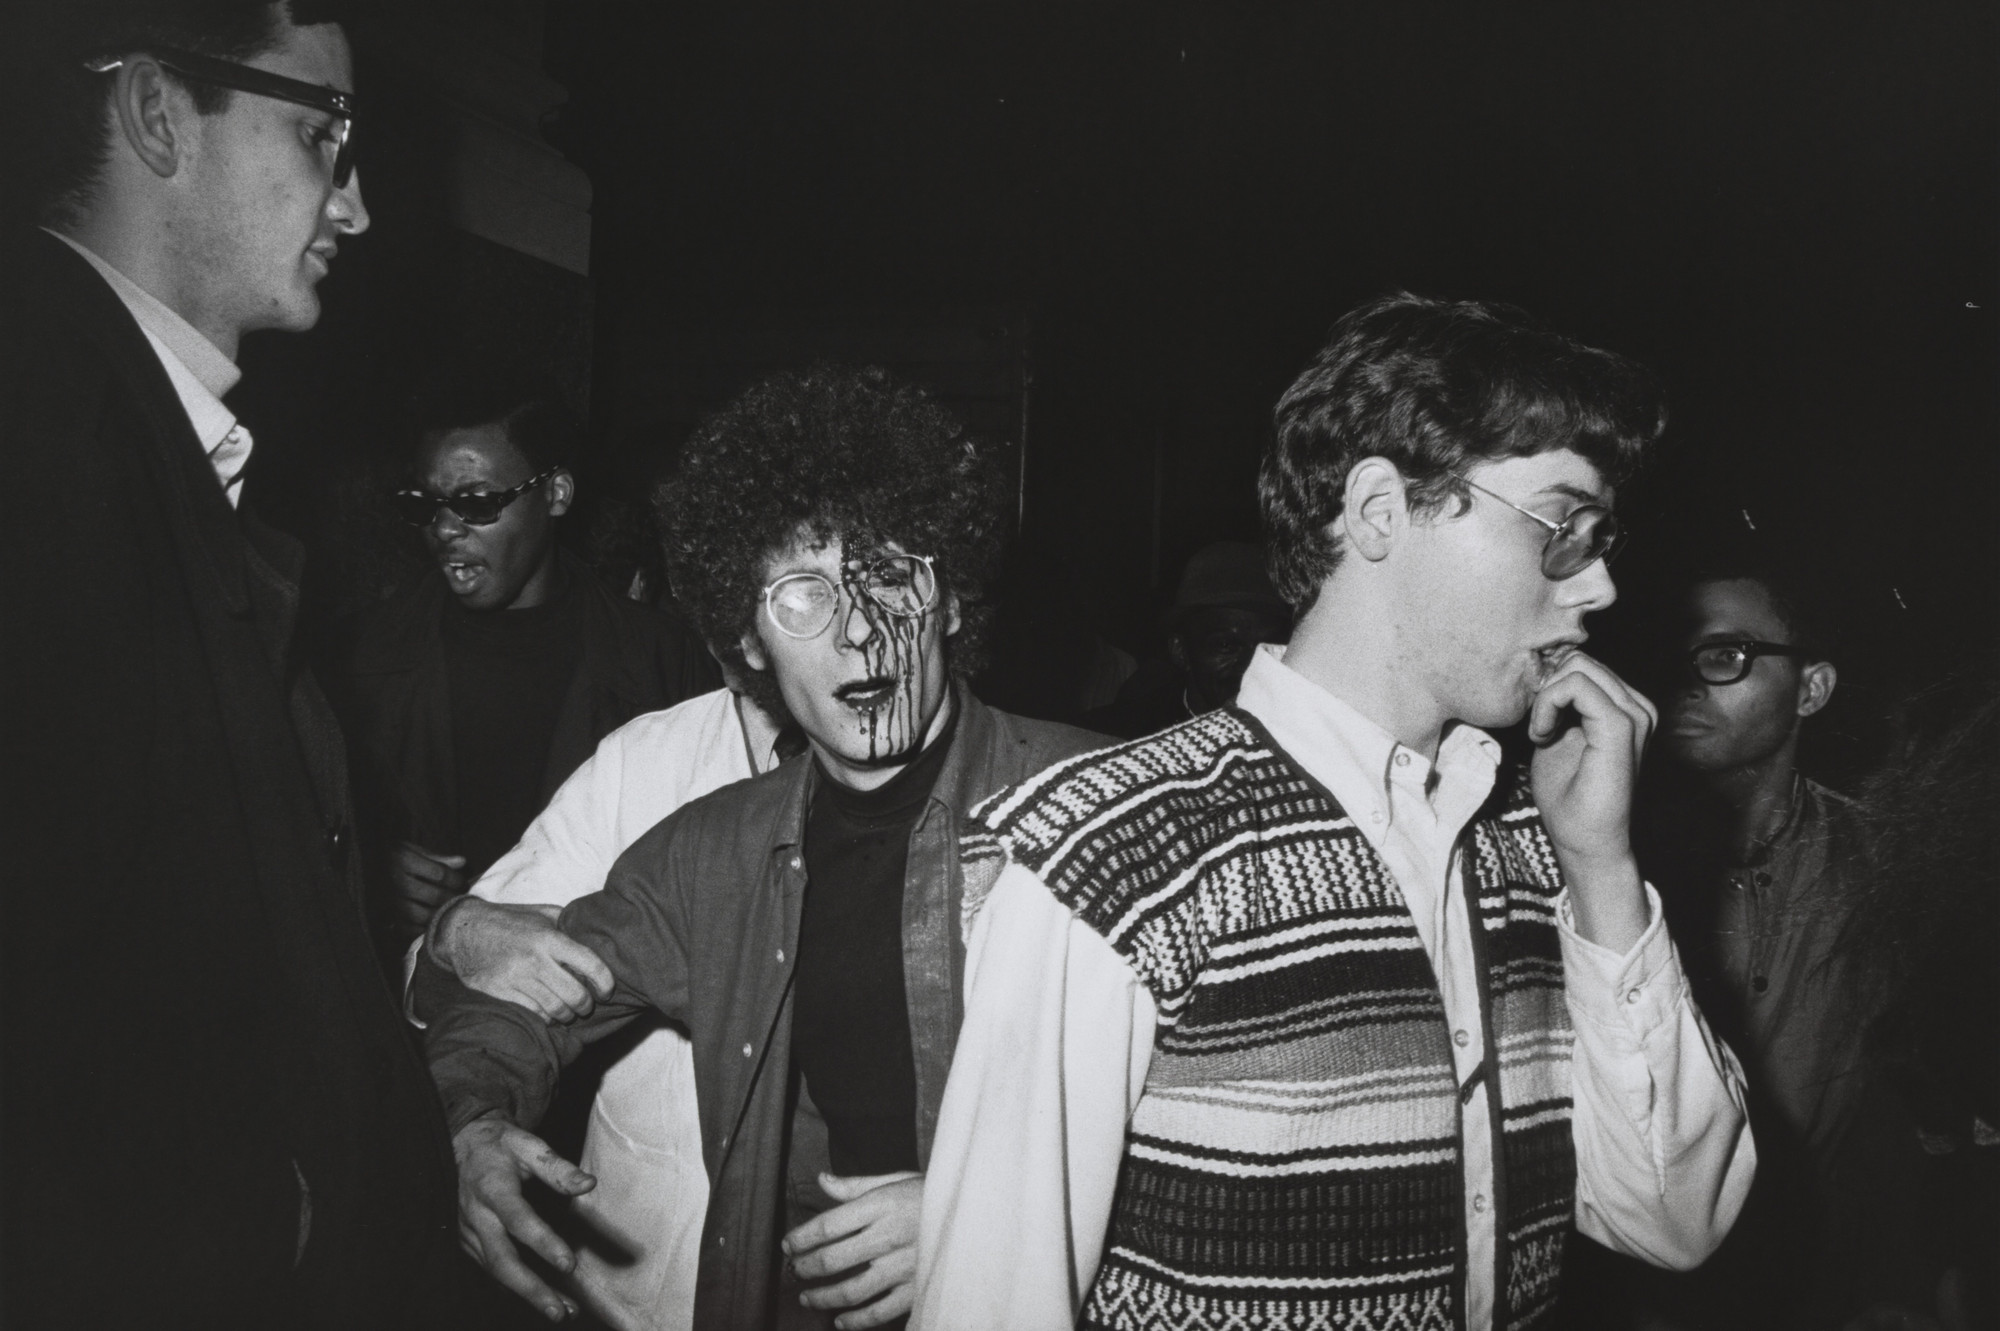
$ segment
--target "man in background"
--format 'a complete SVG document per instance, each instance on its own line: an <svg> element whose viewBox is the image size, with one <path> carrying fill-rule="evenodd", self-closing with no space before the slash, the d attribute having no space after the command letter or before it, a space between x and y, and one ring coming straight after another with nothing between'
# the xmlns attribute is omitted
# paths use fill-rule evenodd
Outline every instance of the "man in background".
<svg viewBox="0 0 2000 1331"><path fill-rule="evenodd" d="M1833 699L1839 676L1826 596L1796 561L1745 541L1697 574L1685 593L1679 684L1665 698L1661 742L1675 769L1662 773L1645 820L1648 870L1657 876L1703 1010L1744 1064L1764 1163L1744 1226L1695 1287L1713 1290L1740 1325L1829 1325L1868 1282L1863 1271L1886 1252L1864 1236L1896 1170L1888 1159L1861 1160L1853 1148L1876 1127L1857 1037L1857 978L1841 939L1866 845L1849 799L1806 776L1798 763L1801 736Z"/></svg>
<svg viewBox="0 0 2000 1331"><path fill-rule="evenodd" d="M11 183L24 184L38 225L7 236L0 262L0 459L33 492L4 523L5 890L0 895L5 1024L0 1156L0 1320L13 1327L395 1327L439 1324L438 1296L448 1287L451 1165L436 1103L371 954L360 914L340 736L294 645L301 549L257 520L242 474L254 441L225 403L246 333L310 330L337 249L369 226L352 155L354 73L345 32L319 3L155 3L8 7Z"/></svg>
<svg viewBox="0 0 2000 1331"><path fill-rule="evenodd" d="M1166 659L1156 665L1151 663L1126 682L1113 704L1085 718L1093 728L1127 738L1138 738L1233 702L1257 644L1286 642L1292 615L1271 584L1261 544L1224 540L1202 547L1187 561L1167 621Z"/></svg>
<svg viewBox="0 0 2000 1331"><path fill-rule="evenodd" d="M603 588L583 561L559 549L556 528L577 497L570 462L578 432L558 396L506 368L483 366L443 376L419 397L410 486L393 497L402 518L419 529L434 566L421 580L365 616L342 666L338 699L353 747L373 903L385 950L398 956L442 903L461 893L519 839L531 820L603 737L639 714L668 707L719 685L719 671L698 638L678 621Z"/></svg>

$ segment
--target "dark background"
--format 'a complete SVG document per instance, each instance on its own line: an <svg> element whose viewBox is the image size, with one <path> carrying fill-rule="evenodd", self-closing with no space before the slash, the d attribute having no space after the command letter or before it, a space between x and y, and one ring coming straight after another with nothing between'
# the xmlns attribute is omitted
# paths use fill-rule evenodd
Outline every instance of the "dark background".
<svg viewBox="0 0 2000 1331"><path fill-rule="evenodd" d="M1518 302L1561 330L1644 359L1666 379L1674 420L1662 458L1620 503L1635 538L1617 572L1627 597L1605 626L1613 646L1662 614L1656 583L1741 514L1826 569L1874 657L1854 678L1966 652L1994 626L1996 431L1996 14L1992 3L1587 6L1106 4L857 6L428 0L355 25L371 117L356 128L374 231L342 249L319 333L250 343L245 413L278 431L256 457L268 498L339 563L355 531L328 526L329 479L396 452L391 401L424 362L453 344L538 352L558 366L592 421L586 481L638 498L694 420L763 360L871 350L936 385L1018 461L1027 546L1105 638L1143 653L1186 555L1208 539L1255 535L1254 474L1272 403L1344 308L1389 288ZM419 11L470 40L502 30L568 92L538 131L590 177L588 280L447 226L431 83L452 42L413 60L399 13Z"/></svg>

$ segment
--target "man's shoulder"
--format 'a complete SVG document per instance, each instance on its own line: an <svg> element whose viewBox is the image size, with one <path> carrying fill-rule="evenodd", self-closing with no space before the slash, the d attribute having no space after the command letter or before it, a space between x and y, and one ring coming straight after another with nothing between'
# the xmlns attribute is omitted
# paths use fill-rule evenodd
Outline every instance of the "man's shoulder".
<svg viewBox="0 0 2000 1331"><path fill-rule="evenodd" d="M984 707L993 724L991 757L1009 770L1003 773L1002 780L1011 785L1045 769L1054 763L1079 755L1099 751L1118 743L1113 737L1064 723L1031 718L989 707Z"/></svg>
<svg viewBox="0 0 2000 1331"><path fill-rule="evenodd" d="M1123 825L1175 822L1183 850L1221 833L1229 809L1256 802L1283 761L1257 730L1230 709L1202 715L1145 738L1095 748L1059 761L986 799L972 811L976 827L997 839L1011 860L1044 874L1058 857L1072 857L1083 842Z"/></svg>

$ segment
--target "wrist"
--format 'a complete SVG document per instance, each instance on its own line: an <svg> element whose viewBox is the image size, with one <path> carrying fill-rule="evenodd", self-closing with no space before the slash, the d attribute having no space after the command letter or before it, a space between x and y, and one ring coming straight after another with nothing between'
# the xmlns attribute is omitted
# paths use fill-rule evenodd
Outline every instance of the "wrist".
<svg viewBox="0 0 2000 1331"><path fill-rule="evenodd" d="M1642 876L1629 850L1622 855L1570 856L1558 850L1558 859L1567 885L1576 932L1586 940L1622 954L1638 941L1648 924L1649 916Z"/></svg>
<svg viewBox="0 0 2000 1331"><path fill-rule="evenodd" d="M452 926L457 915L473 898L467 893L455 896L439 907L433 914L424 934L424 947L439 964L457 974L457 968L454 964L452 950L457 934Z"/></svg>

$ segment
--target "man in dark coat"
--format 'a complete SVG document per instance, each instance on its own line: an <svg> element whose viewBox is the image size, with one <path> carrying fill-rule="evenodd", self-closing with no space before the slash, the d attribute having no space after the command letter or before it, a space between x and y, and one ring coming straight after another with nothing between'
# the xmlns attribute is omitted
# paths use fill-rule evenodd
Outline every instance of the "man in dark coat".
<svg viewBox="0 0 2000 1331"><path fill-rule="evenodd" d="M335 697L353 749L371 905L386 952L398 958L443 902L462 892L515 843L549 798L607 734L639 714L668 707L721 685L720 671L697 636L679 620L608 591L581 561L559 551L555 529L576 498L569 462L576 430L558 395L505 366L474 366L443 373L418 398L410 487L393 496L406 521L419 528L435 566L424 578L364 616L353 647L344 657Z"/></svg>
<svg viewBox="0 0 2000 1331"><path fill-rule="evenodd" d="M0 891L0 1125L0 1323L25 1328L435 1326L450 1259L451 1164L437 1103L370 951L359 907L341 743L331 712L292 647L301 551L238 504L249 436L223 404L242 333L311 328L336 243L369 221L345 148L354 79L345 35L299 2L151 6L123 19L81 4L60 11L78 29L42 48L34 166L41 230L9 235L0 263L0 459L25 490L2 529L6 880Z"/></svg>

